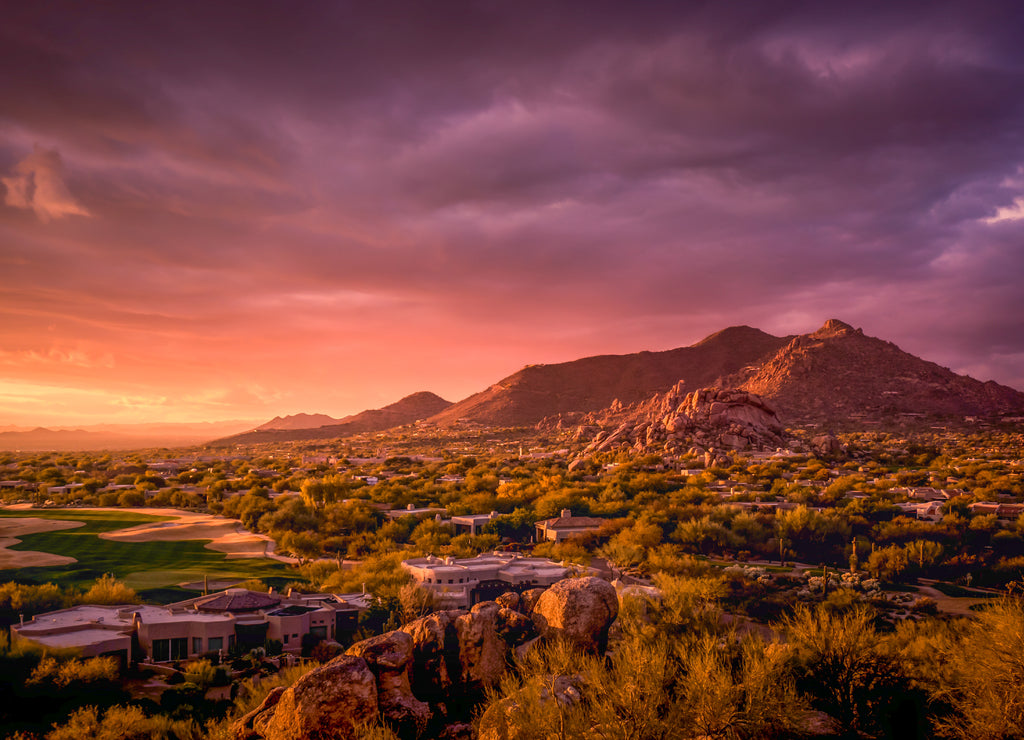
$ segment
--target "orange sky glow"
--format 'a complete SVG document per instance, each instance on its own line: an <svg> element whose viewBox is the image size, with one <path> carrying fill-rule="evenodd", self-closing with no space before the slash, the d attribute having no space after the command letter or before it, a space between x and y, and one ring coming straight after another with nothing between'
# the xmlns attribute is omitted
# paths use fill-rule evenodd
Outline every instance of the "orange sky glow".
<svg viewBox="0 0 1024 740"><path fill-rule="evenodd" d="M870 11L785 2L760 4L745 15L710 3L546 3L524 10L508 3L288 4L256 1L242 5L181 3L21 4L0 27L0 427L266 419L302 411L344 416L426 390L456 402L529 364L688 345L728 325L747 324L778 335L811 331L834 316L958 372L1024 389L1024 57L1020 6L996 1L982 14L967 4L879 4Z"/></svg>

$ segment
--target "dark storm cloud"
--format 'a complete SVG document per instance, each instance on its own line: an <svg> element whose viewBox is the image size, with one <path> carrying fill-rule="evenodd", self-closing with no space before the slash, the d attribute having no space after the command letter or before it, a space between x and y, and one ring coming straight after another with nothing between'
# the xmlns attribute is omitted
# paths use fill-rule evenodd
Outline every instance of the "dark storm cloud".
<svg viewBox="0 0 1024 740"><path fill-rule="evenodd" d="M523 353L514 364L570 358L585 352L678 346L732 322L783 332L804 331L835 315L929 357L1024 387L1024 290L1024 221L1015 200L1024 196L1024 12L1019 4L766 2L742 9L715 3L481 3L223 3L25 4L5 13L0 38L0 123L0 166L7 208L0 208L1 259L19 286L3 300L12 316L42 311L56 290L67 313L115 335L159 313L155 320L240 339L256 325L265 336L305 335L313 327L445 326L461 337L488 334ZM56 212L44 229L23 195L34 145L63 162ZM531 321L535 345L522 344L516 322Z"/></svg>

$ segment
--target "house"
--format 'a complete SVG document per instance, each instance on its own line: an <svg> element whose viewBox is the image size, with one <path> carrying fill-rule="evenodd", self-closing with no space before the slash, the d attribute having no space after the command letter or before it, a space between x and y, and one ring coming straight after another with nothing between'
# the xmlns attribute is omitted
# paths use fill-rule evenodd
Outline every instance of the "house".
<svg viewBox="0 0 1024 740"><path fill-rule="evenodd" d="M478 535L482 530L483 526L493 519L500 515L495 511L493 511L488 514L481 514L461 516L453 516L450 520L455 530L456 535L463 534Z"/></svg>
<svg viewBox="0 0 1024 740"><path fill-rule="evenodd" d="M558 517L540 521L535 523L537 541L548 540L559 542L573 536L597 531L605 524L607 520L591 517L573 517L570 509L563 509Z"/></svg>
<svg viewBox="0 0 1024 740"><path fill-rule="evenodd" d="M998 519L1006 521L1016 521L1024 512L1024 504L1012 504L993 502L975 502L968 506L969 510L976 515L996 515Z"/></svg>
<svg viewBox="0 0 1024 740"><path fill-rule="evenodd" d="M301 651L303 640L338 640L355 632L358 613L370 606L367 594L274 594L235 588L165 606L142 605L101 606L83 605L39 615L11 628L12 636L52 648L76 648L85 657L112 655L127 663L147 658L156 663L200 657L205 654L227 652L236 646L246 649L261 647L270 639L280 641L287 652Z"/></svg>
<svg viewBox="0 0 1024 740"><path fill-rule="evenodd" d="M391 519L395 519L407 516L434 515L441 515L445 514L447 510L442 507L425 507L417 508L414 504L410 504L404 509L393 509L385 511L384 514Z"/></svg>
<svg viewBox="0 0 1024 740"><path fill-rule="evenodd" d="M533 588L549 586L565 578L573 571L573 567L542 558L521 557L517 554L496 552L471 558L434 557L414 558L402 562L402 567L412 575L417 584L433 593L439 608L468 608L479 602L491 600L508 591L520 592Z"/></svg>

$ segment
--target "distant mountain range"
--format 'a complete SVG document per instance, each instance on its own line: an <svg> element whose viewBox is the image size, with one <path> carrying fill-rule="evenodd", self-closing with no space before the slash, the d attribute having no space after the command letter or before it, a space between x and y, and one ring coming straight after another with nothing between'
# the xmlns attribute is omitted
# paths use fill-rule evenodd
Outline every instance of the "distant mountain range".
<svg viewBox="0 0 1024 740"><path fill-rule="evenodd" d="M322 414L298 414L274 419L258 426L229 429L215 425L189 425L189 433L171 437L169 428L144 438L110 426L71 431L39 430L0 432L0 449L87 449L182 445L204 442L223 434L216 444L238 444L338 438L360 433L382 431L418 421L444 428L462 425L564 427L614 417L630 407L645 408L670 390L677 395L711 387L751 392L768 403L784 425L821 424L844 426L925 418L1024 416L1024 393L991 381L981 382L902 351L892 343L866 335L842 321L831 319L813 334L778 337L747 326L729 327L690 346L665 351L588 357L564 363L529 366L454 405L430 392L417 392L391 405L338 419Z"/></svg>
<svg viewBox="0 0 1024 740"><path fill-rule="evenodd" d="M338 438L361 433L381 431L422 420L435 415L453 404L431 392L417 392L381 409L367 410L357 414L339 419L320 414L300 414L284 417L278 417L258 427L254 430L217 440L216 444L241 444ZM299 426L311 422L317 422L327 419L327 423L309 427Z"/></svg>
<svg viewBox="0 0 1024 740"><path fill-rule="evenodd" d="M639 410L661 403L660 394L685 394L708 386L756 393L772 407L784 425L821 424L845 426L913 418L1024 415L1024 395L1012 388L963 376L902 351L892 343L868 336L842 321L831 319L815 332L803 335L778 337L748 326L727 327L690 346L665 351L588 357L564 363L530 366L453 405L429 393L415 394L391 406L338 420L321 415L304 414L276 419L228 441L246 442L333 438L420 421L446 428L466 424L489 426L569 426L616 418L633 405ZM326 419L330 422L301 430L298 425Z"/></svg>
<svg viewBox="0 0 1024 740"><path fill-rule="evenodd" d="M252 422L247 419L220 422L140 424L114 424L92 425L72 429L62 428L52 429L41 427L33 429L5 427L6 431L0 432L0 449L31 452L56 450L65 451L78 451L103 449L118 450L137 449L151 447L179 447L204 443L215 437L231 434L243 429L251 428Z"/></svg>

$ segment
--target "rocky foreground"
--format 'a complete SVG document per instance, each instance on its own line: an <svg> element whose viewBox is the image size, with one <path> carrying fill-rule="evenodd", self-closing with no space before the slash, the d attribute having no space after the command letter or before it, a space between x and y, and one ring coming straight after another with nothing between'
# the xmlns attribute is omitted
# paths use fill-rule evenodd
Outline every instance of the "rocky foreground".
<svg viewBox="0 0 1024 740"><path fill-rule="evenodd" d="M380 717L403 738L439 737L458 738L471 736L467 719L488 688L495 686L515 657L542 641L565 640L583 652L602 653L607 645L608 631L618 613L618 599L614 587L597 577L564 580L546 589L533 589L520 594L509 592L494 601L479 603L470 610L439 611L405 625L401 629L353 644L343 655L301 677L292 687L274 689L261 705L234 724L236 740L325 740L329 738L357 738L357 727ZM485 718L480 737L506 737L500 714Z"/></svg>

